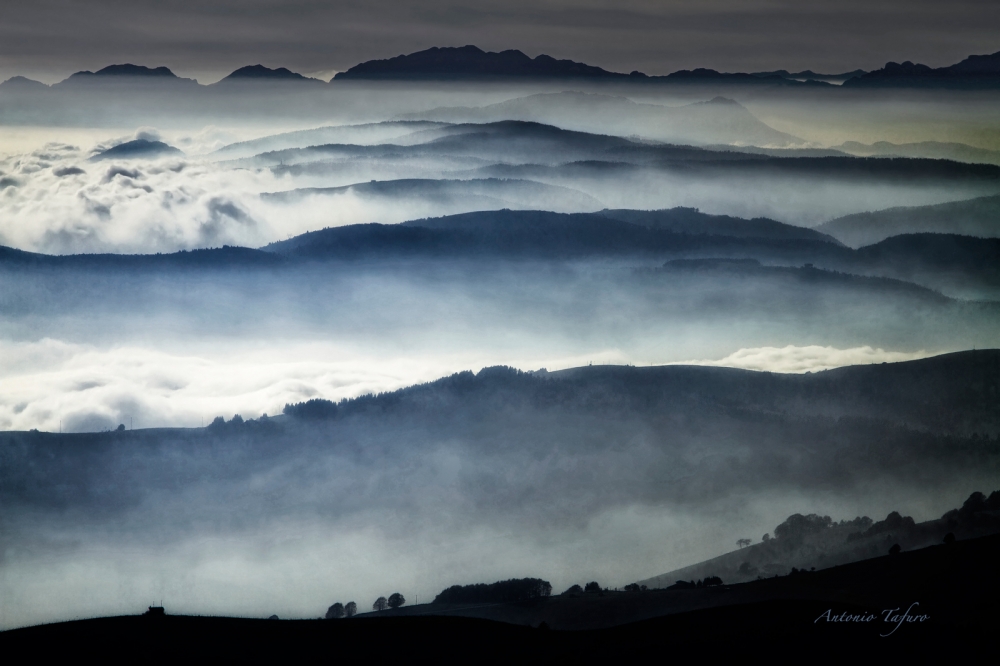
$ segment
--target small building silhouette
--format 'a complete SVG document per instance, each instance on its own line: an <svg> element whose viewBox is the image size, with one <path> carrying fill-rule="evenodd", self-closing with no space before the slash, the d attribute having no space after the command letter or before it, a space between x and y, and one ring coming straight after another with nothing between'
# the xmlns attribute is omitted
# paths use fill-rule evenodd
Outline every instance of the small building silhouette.
<svg viewBox="0 0 1000 666"><path fill-rule="evenodd" d="M165 616L165 611L164 607L160 606L150 606L147 611L142 615L151 617L156 616Z"/></svg>

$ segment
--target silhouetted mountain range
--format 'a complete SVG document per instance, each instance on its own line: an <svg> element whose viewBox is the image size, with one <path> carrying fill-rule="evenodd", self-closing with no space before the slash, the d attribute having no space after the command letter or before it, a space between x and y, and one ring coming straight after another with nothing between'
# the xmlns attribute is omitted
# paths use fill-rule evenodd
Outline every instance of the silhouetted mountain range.
<svg viewBox="0 0 1000 666"><path fill-rule="evenodd" d="M463 78L502 77L533 78L618 78L630 76L568 60L558 60L546 55L540 55L533 59L518 50L508 50L500 52L486 52L472 45L461 47L437 47L388 59L363 62L335 75L334 80L458 79ZM635 71L636 76L644 76Z"/></svg>
<svg viewBox="0 0 1000 666"><path fill-rule="evenodd" d="M988 55L973 55L958 63L947 67L933 68L908 61L901 63L889 62L882 68L845 81L844 87L855 88L886 87L927 88L1000 88L1000 52Z"/></svg>
<svg viewBox="0 0 1000 666"><path fill-rule="evenodd" d="M739 73L735 74L722 73L708 69L682 70L666 76L649 76L639 71L623 74L569 60L558 60L544 54L532 58L517 50L487 52L471 45L461 47L437 47L388 59L367 61L337 74L332 81L385 80L447 80L510 79L584 79L610 81L688 83L717 82L745 85L825 85L815 81L803 83L779 75L769 76Z"/></svg>
<svg viewBox="0 0 1000 666"><path fill-rule="evenodd" d="M90 84L111 85L120 90L127 90L129 86L141 85L145 88L158 85L167 85L173 90L180 86L198 88L198 83L193 79L177 77L170 69L164 66L152 68L144 66L127 63L107 66L95 72L85 71L76 72L64 80L53 85L54 90L66 89L83 90Z"/></svg>
<svg viewBox="0 0 1000 666"><path fill-rule="evenodd" d="M989 55L973 55L954 65L935 69L908 61L901 63L889 62L881 69L869 72L857 70L840 74L819 74L809 70L794 73L784 70L750 73L727 73L705 68L677 71L667 75L652 76L636 71L624 74L566 59L558 59L542 54L532 58L517 50L488 52L472 45L461 47L435 47L414 53L360 63L336 75L330 82L359 81L483 80L536 80L555 79L683 84L727 84L739 86L828 86L827 82L843 82L844 87L909 87L994 88L1000 85L1000 52ZM93 79L178 79L168 67L149 67L125 63L106 67L94 72L81 70L56 86ZM313 80L284 68L270 69L257 64L238 69L222 80Z"/></svg>
<svg viewBox="0 0 1000 666"><path fill-rule="evenodd" d="M837 74L823 74L814 72L810 70L805 70L798 72L790 72L783 69L767 72L755 72L754 75L763 77L778 76L790 79L799 80L809 80L833 83L842 83L848 79L868 73L864 70L858 69L848 72Z"/></svg>

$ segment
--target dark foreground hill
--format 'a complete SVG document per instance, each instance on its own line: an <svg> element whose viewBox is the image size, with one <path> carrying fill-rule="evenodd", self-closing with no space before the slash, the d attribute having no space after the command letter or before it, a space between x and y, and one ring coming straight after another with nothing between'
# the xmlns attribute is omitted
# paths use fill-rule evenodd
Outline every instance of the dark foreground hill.
<svg viewBox="0 0 1000 666"><path fill-rule="evenodd" d="M435 615L432 605L341 620L307 620L293 621L174 616L139 616L93 619L27 628L0 633L0 645L7 654L30 653L41 659L98 655L113 659L149 655L155 660L187 658L270 659L328 658L334 652L338 659L367 659L391 646L402 654L424 655L441 663L594 663L645 656L699 653L714 659L771 653L779 663L817 653L823 662L832 657L937 657L956 661L991 646L995 623L1000 617L994 601L1000 588L1000 572L994 564L1000 553L1000 535L885 556L835 568L736 585L711 588L567 596L531 601L521 615L560 617L556 609L574 609L578 618L605 617L605 628L577 631L557 628L545 620L528 626L473 618ZM620 624L609 618L641 615L645 610L646 619Z"/></svg>

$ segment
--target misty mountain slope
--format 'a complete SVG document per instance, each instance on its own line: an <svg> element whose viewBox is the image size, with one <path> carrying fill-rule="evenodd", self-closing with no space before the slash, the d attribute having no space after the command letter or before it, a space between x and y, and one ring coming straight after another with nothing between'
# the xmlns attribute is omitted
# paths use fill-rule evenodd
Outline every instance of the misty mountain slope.
<svg viewBox="0 0 1000 666"><path fill-rule="evenodd" d="M886 555L892 545L897 544L905 551L939 545L946 534L962 540L1000 533L1000 516L996 515L1000 502L1000 490L985 494L976 492L967 499L962 507L948 511L942 517L918 523L894 510L884 519L874 521L866 516L852 520L830 521L828 516L794 514L773 530L774 536L705 561L647 579L639 582L651 588L669 587L679 581L689 581L718 575L728 584L748 581L763 577L787 575L793 566L801 570L822 569Z"/></svg>
<svg viewBox="0 0 1000 666"><path fill-rule="evenodd" d="M301 536L273 545L267 560L307 557L310 550L410 543L404 550L388 548L394 559L421 558L420 578L435 591L456 582L452 561L425 549L427 543L460 544L465 557L499 548L508 556L526 557L543 538L545 557L529 557L533 571L563 588L582 575L573 552L595 539L589 525L615 531L614 549L590 549L588 570L613 584L695 552L671 544L710 519L716 534L702 552L742 535L748 516L771 527L804 503L842 506L862 488L869 511L881 510L902 495L920 496L927 510L938 516L973 487L988 487L998 479L997 351L961 353L908 364L851 367L834 372L790 376L719 368L591 366L558 373L523 373L504 367L461 373L404 390L337 403L314 402L288 407L289 419L218 420L208 428L145 430L83 434L8 432L0 435L0 534L5 570L24 576L41 560L49 573L68 557L95 547L141 554L135 571L162 565L179 545L201 543L211 533L212 548L194 547L209 561L225 561L232 546L258 550L260 529ZM621 512L678 518L656 542L658 547L637 559L626 554L649 533L648 522L606 522ZM300 568L280 586L299 590L304 604L330 592L302 588L330 573ZM365 563L348 555L354 576L375 583ZM492 566L477 557L478 578L492 579ZM220 587L195 571L187 581ZM261 586L275 585L272 575L263 574ZM359 529L370 536L358 543Z"/></svg>
<svg viewBox="0 0 1000 666"><path fill-rule="evenodd" d="M252 267L275 267L286 263L279 255L254 249L225 246L221 248L205 249L163 254L97 254L53 255L27 252L0 246L0 264L5 268L20 268L35 269L114 271L155 270L214 269L218 268L227 269L235 266Z"/></svg>
<svg viewBox="0 0 1000 666"><path fill-rule="evenodd" d="M873 158L846 156L809 157L778 157L735 150L709 150L688 146L643 143L620 137L568 130L536 122L504 120L487 123L469 123L446 125L410 133L406 146L393 143L374 145L333 144L260 153L250 160L236 163L261 166L282 163L310 162L322 158L430 155L470 156L494 162L558 165L585 161L608 161L689 170L700 175L709 175L716 170L804 176L854 180L883 179L889 181L911 180L918 183L939 180L973 183L982 182L1000 188L1000 166L909 158Z"/></svg>
<svg viewBox="0 0 1000 666"><path fill-rule="evenodd" d="M580 188L606 203L609 208L646 209L689 207L716 214L747 218L765 217L802 226L814 226L844 215L896 205L902 206L925 205L996 194L1000 186L993 165L961 165L937 161L896 160L876 158L822 158L768 157L731 151L713 153L723 159L709 160L712 150L693 154L695 159L684 159L678 147L668 147L660 156L640 146L634 150L611 152L597 159L559 164L496 164L453 174L449 177L478 178L488 177L525 179Z"/></svg>
<svg viewBox="0 0 1000 666"><path fill-rule="evenodd" d="M599 213L610 218L653 228L671 231L675 233L698 234L738 237L787 239L802 239L829 242L839 242L833 237L811 229L790 225L764 218L757 218L750 220L721 215L708 215L695 209L679 207L667 210L650 211L632 210L604 210Z"/></svg>
<svg viewBox="0 0 1000 666"><path fill-rule="evenodd" d="M645 144L617 137L570 131L536 123L505 121L495 123L451 125L412 133L407 137L408 145L386 144L365 146L336 144L271 152L232 162L232 166L272 167L275 174L304 179L303 186L342 186L360 179L347 180L354 164L380 181L379 164L385 165L391 174L405 177L458 179L495 178L531 180L587 192L610 208L667 208L683 206L740 217L764 217L809 226L845 214L893 204L931 204L962 197L993 195L1000 189L1000 167L933 160L838 157L777 157L738 151L707 150L686 146Z"/></svg>
<svg viewBox="0 0 1000 666"><path fill-rule="evenodd" d="M957 298L996 300L1000 290L998 249L996 240L940 235L913 235L894 238L854 251L815 231L766 220L745 220L703 214L686 208L661 211L608 211L569 214L530 210L509 210L544 203L550 207L597 208L600 204L579 193L517 181L390 181L320 191L300 190L269 196L280 205L292 205L296 200L350 197L408 209L473 208L477 211L415 220L396 225L373 224L332 227L270 244L263 253L238 248L167 255L71 255L62 257L7 251L2 262L14 275L38 264L58 271L143 269L160 270L206 267L276 268L281 263L270 260L277 254L289 260L289 269L301 262L361 262L377 272L401 260L445 267L467 261L520 262L612 262L620 268L651 267L670 259L744 259L752 262L739 270L753 271L770 266L815 267L814 276L832 271L849 275L904 280ZM14 289L10 298L19 301L21 289Z"/></svg>
<svg viewBox="0 0 1000 666"><path fill-rule="evenodd" d="M832 148L860 156L912 157L917 158L945 159L970 163L1000 164L1000 151L976 147L961 143L950 142L928 141L900 144L883 141L867 144L849 140Z"/></svg>
<svg viewBox="0 0 1000 666"><path fill-rule="evenodd" d="M968 200L951 202L929 206L892 208L884 210L859 213L831 220L819 226L817 230L831 235L853 247L870 245L896 235L922 233L955 234L983 237L1000 237L1000 196L990 196Z"/></svg>
<svg viewBox="0 0 1000 666"><path fill-rule="evenodd" d="M233 159L243 157L250 157L266 152L337 143L369 145L396 141L414 132L439 127L440 123L414 121L390 121L357 125L332 126L282 133L227 145L213 152L212 156L221 159Z"/></svg>
<svg viewBox="0 0 1000 666"><path fill-rule="evenodd" d="M390 156L444 155L473 157L485 161L536 161L541 157L548 163L558 163L607 155L610 150L633 145L631 141L622 138L569 131L547 125L518 121L500 121L495 123L446 125L409 134L405 145L391 143L368 146L348 144L321 145L262 153L243 163L258 165L315 161L320 158ZM683 151L694 156L698 151Z"/></svg>
<svg viewBox="0 0 1000 666"><path fill-rule="evenodd" d="M768 220L749 220L705 215L689 209L674 209L666 211L601 211L595 214L568 215L538 211L486 211L408 221L399 227L368 225L330 228L269 245L264 249L292 257L333 260L373 260L406 257L446 258L476 257L549 259L618 258L645 262L657 258L741 258L788 266L811 266L861 275L893 278L912 282L962 298L996 300L1000 285L998 244L989 239L936 235L898 236L876 245L853 251L821 233ZM420 187L420 183L408 183L406 187Z"/></svg>
<svg viewBox="0 0 1000 666"><path fill-rule="evenodd" d="M719 97L708 101L679 106L667 106L635 102L623 97L567 91L559 93L541 93L477 108L461 107L431 109L425 112L409 114L404 118L460 123L512 120L533 121L579 131L615 134L625 136L639 135L645 138L678 143L709 144L749 144L767 146L790 146L805 143L795 137L775 130L760 121L744 107L735 101Z"/></svg>
<svg viewBox="0 0 1000 666"><path fill-rule="evenodd" d="M298 186L319 188L340 187L372 181L386 181L416 179L429 180L454 180L458 179L475 180L476 176L468 176L469 172L489 164L489 161L469 155L453 156L449 155L405 154L390 153L361 156L346 156L329 159L320 155L317 161L282 164L268 167L271 173Z"/></svg>
<svg viewBox="0 0 1000 666"><path fill-rule="evenodd" d="M492 242L477 248L477 237L406 225L348 227L342 235L305 236L303 247L285 246L281 255L264 251L213 267L178 258L51 258L44 264L13 262L0 266L0 334L13 341L42 337L63 342L28 346L59 365L62 353L91 355L120 346L169 377L135 393L132 413L152 421L168 397L186 401L194 416L172 422L198 423L198 405L188 402L200 391L188 356L168 363L179 343L199 356L213 353L224 340L227 363L238 365L261 354L259 340L280 340L290 356L313 359L320 348L319 365L296 366L296 378L289 379L271 363L247 372L283 393L306 397L330 391L339 396L363 386L392 386L393 375L382 360L416 356L446 373L458 357L533 367L563 363L545 359L613 360L643 363L725 358L740 350L760 348L759 367L815 368L828 355L867 358L864 349L921 355L936 350L1000 346L1000 308L994 303L958 301L908 282L811 268L763 266L752 260L687 259L659 268L662 256L579 257L573 245L540 256L533 241L511 246L507 257L497 257ZM95 368L67 384L61 379L79 372L68 368L53 376L53 395L61 395L96 372L104 389L66 395L65 422L81 429L115 426L120 382ZM259 410L274 413L274 402L251 388L251 401ZM798 362L786 346L805 347L820 356ZM38 414L50 399L40 394L25 414ZM0 416L20 418L9 400ZM328 388L329 378L344 375L344 383ZM702 253L718 254L718 244Z"/></svg>
<svg viewBox="0 0 1000 666"><path fill-rule="evenodd" d="M405 179L354 184L342 187L318 188L305 188L287 191L262 194L269 201L288 203L299 201L307 197L330 197L350 195L386 206L400 206L412 211L416 206L432 204L455 213L469 211L508 208L542 209L572 212L597 210L602 207L601 202L582 192L568 188L521 180L481 179L460 180Z"/></svg>
<svg viewBox="0 0 1000 666"><path fill-rule="evenodd" d="M290 256L336 259L406 255L415 257L449 255L458 258L469 253L500 258L532 257L550 259L597 257L639 257L651 258L693 254L697 256L753 256L796 261L805 257L848 256L851 252L823 235L788 227L785 233L778 232L778 224L746 222L748 228L740 229L738 222L681 211L673 215L668 211L629 214L623 211L603 211L599 213L566 214L535 210L527 211L486 211L409 221L400 225L358 225L330 228L270 244L263 249ZM755 233L756 227L765 227L766 231ZM615 219L616 215L626 217L629 221Z"/></svg>
<svg viewBox="0 0 1000 666"><path fill-rule="evenodd" d="M922 284L931 285L947 293L961 297L1000 300L1000 238L978 238L951 234L920 233L895 236L857 250L859 263L868 267L864 272L892 276Z"/></svg>

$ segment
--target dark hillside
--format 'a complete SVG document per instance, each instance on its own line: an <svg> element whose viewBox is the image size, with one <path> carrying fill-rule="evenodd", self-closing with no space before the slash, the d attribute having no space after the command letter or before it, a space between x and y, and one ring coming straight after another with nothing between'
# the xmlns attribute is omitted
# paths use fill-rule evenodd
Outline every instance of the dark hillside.
<svg viewBox="0 0 1000 666"><path fill-rule="evenodd" d="M824 657L929 657L967 658L992 645L993 626L999 615L992 602L1000 588L995 561L1000 554L1000 536L982 539L929 548L826 570L728 587L697 590L619 593L582 599L556 599L520 615L522 619L550 618L527 625L469 617L421 614L421 606L348 619L291 621L177 616L137 616L83 620L0 632L0 645L8 654L27 651L44 658L88 656L99 653L106 658L131 656L156 646L156 659L178 659L196 653L203 657L307 659L327 655L332 644L341 658L361 659L370 656L373 644L405 645L417 653L433 654L439 663L467 663L471 653L479 663L534 663L573 662L644 657L650 654L695 650L731 658L779 647L784 655L823 646ZM606 627L574 632L562 623L587 605L592 617L603 616ZM614 622L616 616L636 619Z"/></svg>

